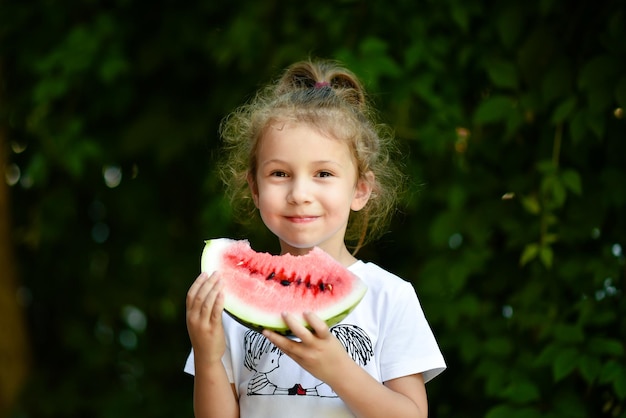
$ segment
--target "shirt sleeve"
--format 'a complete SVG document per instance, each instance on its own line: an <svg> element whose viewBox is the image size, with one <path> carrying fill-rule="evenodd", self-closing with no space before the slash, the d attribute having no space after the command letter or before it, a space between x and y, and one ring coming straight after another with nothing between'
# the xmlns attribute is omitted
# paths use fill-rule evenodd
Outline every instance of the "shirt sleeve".
<svg viewBox="0 0 626 418"><path fill-rule="evenodd" d="M408 282L403 282L389 296L387 313L389 314L383 324L381 374L382 380L386 381L421 372L426 383L441 373L446 367L445 361L430 327L426 319L413 286Z"/></svg>
<svg viewBox="0 0 626 418"><path fill-rule="evenodd" d="M184 372L189 374L191 375L195 375L194 354L193 350L192 348L187 358L186 362L184 366Z"/></svg>

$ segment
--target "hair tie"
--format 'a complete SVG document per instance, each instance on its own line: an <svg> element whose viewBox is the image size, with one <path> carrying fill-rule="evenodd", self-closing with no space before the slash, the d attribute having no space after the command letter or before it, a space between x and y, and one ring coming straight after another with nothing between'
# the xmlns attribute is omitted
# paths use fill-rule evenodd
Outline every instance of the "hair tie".
<svg viewBox="0 0 626 418"><path fill-rule="evenodd" d="M316 82L314 86L314 88L318 89L329 86L330 85L329 82L325 81L321 81L323 82Z"/></svg>

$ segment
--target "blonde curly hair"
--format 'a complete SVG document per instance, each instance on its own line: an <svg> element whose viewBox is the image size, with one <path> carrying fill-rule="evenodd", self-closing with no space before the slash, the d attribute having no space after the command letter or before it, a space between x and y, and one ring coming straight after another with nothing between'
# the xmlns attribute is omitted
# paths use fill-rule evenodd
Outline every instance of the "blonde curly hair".
<svg viewBox="0 0 626 418"><path fill-rule="evenodd" d="M404 184L404 176L400 169L392 131L385 125L377 122L373 109L369 104L362 84L354 74L335 61L325 60L305 60L289 66L277 81L259 90L252 100L236 109L220 123L220 134L224 143L223 157L219 165L220 173L233 209L242 221L257 219L257 213L247 182L249 174L253 180L257 167L257 149L259 140L270 125L278 121L305 123L325 135L347 143L356 162L359 177L367 181L369 172L374 173L370 200L362 210L351 213L344 241L352 248L354 254L365 244L380 236L384 231L395 209L401 189Z"/></svg>

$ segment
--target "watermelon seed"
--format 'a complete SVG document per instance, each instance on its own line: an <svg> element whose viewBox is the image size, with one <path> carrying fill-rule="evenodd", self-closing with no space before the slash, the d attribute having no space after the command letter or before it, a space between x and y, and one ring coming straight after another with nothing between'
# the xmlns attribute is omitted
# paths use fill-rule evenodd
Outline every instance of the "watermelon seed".
<svg viewBox="0 0 626 418"><path fill-rule="evenodd" d="M323 291L325 290L325 286L323 282L322 284L320 281L319 286L320 291L324 292Z"/></svg>
<svg viewBox="0 0 626 418"><path fill-rule="evenodd" d="M266 280L271 280L275 277L276 273L275 272L271 272L267 277Z"/></svg>
<svg viewBox="0 0 626 418"><path fill-rule="evenodd" d="M280 281L281 285L286 286L288 286L292 283L288 280L282 280Z"/></svg>

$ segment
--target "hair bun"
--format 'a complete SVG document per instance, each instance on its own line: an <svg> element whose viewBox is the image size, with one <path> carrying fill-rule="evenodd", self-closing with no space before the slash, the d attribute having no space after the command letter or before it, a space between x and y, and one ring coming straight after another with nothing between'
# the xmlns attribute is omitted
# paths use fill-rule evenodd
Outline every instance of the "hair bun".
<svg viewBox="0 0 626 418"><path fill-rule="evenodd" d="M334 61L328 60L318 60L314 61L308 60L298 62L287 68L283 75L277 83L275 91L277 95L287 94L298 90L330 87L336 93L338 97L360 110L366 109L366 101L364 89L358 79L353 73Z"/></svg>

